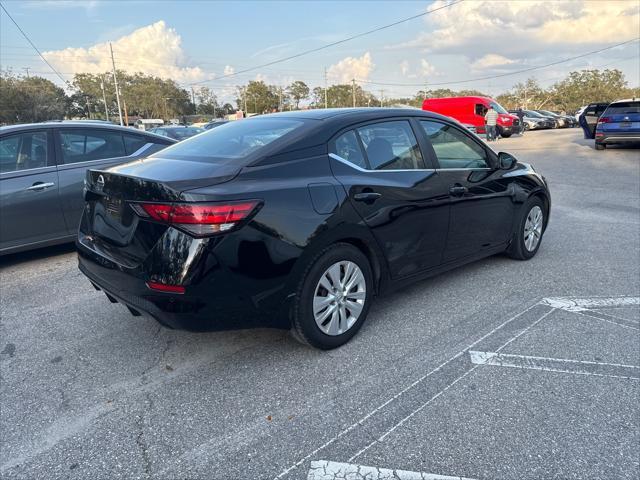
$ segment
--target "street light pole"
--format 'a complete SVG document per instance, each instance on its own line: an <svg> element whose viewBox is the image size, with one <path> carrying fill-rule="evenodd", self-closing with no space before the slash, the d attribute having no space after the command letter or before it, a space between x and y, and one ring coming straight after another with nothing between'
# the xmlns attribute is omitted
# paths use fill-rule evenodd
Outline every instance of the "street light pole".
<svg viewBox="0 0 640 480"><path fill-rule="evenodd" d="M353 108L355 108L356 104L355 86L355 79L352 79L352 100Z"/></svg>

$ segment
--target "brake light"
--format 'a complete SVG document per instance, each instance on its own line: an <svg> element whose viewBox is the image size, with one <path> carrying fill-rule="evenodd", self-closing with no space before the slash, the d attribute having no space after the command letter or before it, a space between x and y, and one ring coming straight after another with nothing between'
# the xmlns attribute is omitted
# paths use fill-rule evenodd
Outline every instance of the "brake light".
<svg viewBox="0 0 640 480"><path fill-rule="evenodd" d="M132 204L132 208L140 216L149 218L178 227L196 236L205 236L229 231L254 212L259 202L255 201L234 202L213 204L190 203L178 204L171 204L149 203Z"/></svg>
<svg viewBox="0 0 640 480"><path fill-rule="evenodd" d="M185 292L185 287L178 285L171 285L158 282L148 281L146 284L149 289L163 292L167 293L184 294Z"/></svg>
<svg viewBox="0 0 640 480"><path fill-rule="evenodd" d="M613 120L609 117L600 117L597 123L611 123L612 121Z"/></svg>

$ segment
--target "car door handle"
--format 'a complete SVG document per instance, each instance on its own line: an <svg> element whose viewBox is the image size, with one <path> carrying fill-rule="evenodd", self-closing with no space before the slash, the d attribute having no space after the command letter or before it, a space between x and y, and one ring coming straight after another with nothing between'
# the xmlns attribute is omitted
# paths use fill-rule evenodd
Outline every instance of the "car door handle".
<svg viewBox="0 0 640 480"><path fill-rule="evenodd" d="M459 185L455 185L449 188L450 195L455 196L462 196L469 191L466 187Z"/></svg>
<svg viewBox="0 0 640 480"><path fill-rule="evenodd" d="M36 182L30 187L26 188L26 190L31 191L38 191L43 190L47 188L55 186L55 183L51 182L43 183L45 182Z"/></svg>
<svg viewBox="0 0 640 480"><path fill-rule="evenodd" d="M362 192L354 195L354 200L358 201L367 202L372 202L381 197L382 196L380 193L376 192Z"/></svg>

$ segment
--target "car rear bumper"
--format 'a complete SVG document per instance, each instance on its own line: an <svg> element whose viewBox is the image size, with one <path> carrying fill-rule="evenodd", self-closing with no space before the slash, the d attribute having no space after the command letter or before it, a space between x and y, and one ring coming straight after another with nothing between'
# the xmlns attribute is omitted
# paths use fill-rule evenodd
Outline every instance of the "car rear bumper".
<svg viewBox="0 0 640 480"><path fill-rule="evenodd" d="M640 142L640 132L598 132L597 130L595 137L596 142L601 143L633 143Z"/></svg>
<svg viewBox="0 0 640 480"><path fill-rule="evenodd" d="M199 271L208 270L208 274L200 278L199 282L186 285L184 294L169 293L152 290L147 286L148 268L145 264L132 268L115 262L88 241L83 241L83 237L79 236L76 242L80 270L96 288L105 292L110 301L116 301L126 306L133 315L145 314L155 319L164 326L175 329L195 331L211 331L261 327L289 328L288 318L278 314L276 305L282 306L283 302L271 286L270 297L262 292L266 288L263 282L256 282L228 271L220 264L212 253L203 256L198 264L189 267ZM274 296L279 300L273 301Z"/></svg>

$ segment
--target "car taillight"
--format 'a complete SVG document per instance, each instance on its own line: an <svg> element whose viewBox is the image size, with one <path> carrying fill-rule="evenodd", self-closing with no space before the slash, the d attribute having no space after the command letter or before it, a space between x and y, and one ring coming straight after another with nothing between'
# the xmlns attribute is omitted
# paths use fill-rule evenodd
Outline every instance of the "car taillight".
<svg viewBox="0 0 640 480"><path fill-rule="evenodd" d="M149 289L162 292L169 293L180 294L184 294L186 290L184 286L178 285L173 285L161 283L159 282L149 281L145 283Z"/></svg>
<svg viewBox="0 0 640 480"><path fill-rule="evenodd" d="M600 117L597 123L611 123L612 121L613 120L609 117Z"/></svg>
<svg viewBox="0 0 640 480"><path fill-rule="evenodd" d="M205 236L230 231L254 212L259 203L257 200L222 203L188 203L176 204L154 203L134 203L130 205L138 215L144 218L148 218L175 226L195 236Z"/></svg>

